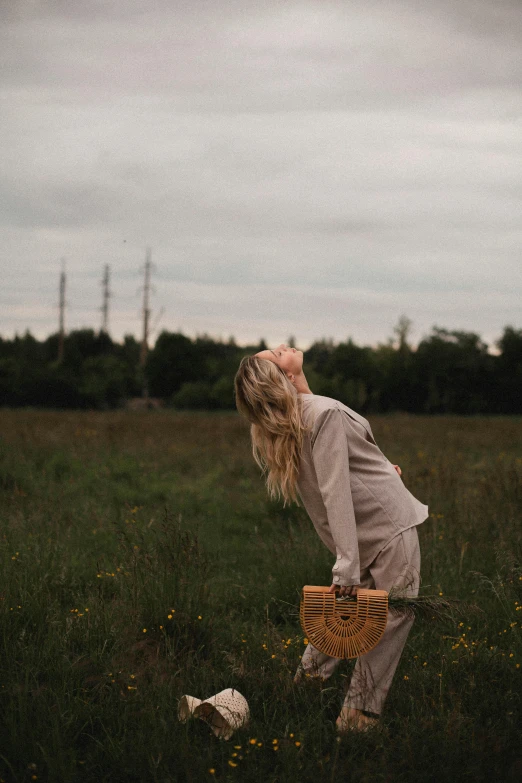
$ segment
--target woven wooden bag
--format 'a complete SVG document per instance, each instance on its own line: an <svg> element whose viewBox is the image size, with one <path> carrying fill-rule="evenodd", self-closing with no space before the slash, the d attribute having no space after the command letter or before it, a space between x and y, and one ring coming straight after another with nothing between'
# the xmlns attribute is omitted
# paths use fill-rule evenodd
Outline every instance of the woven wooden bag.
<svg viewBox="0 0 522 783"><path fill-rule="evenodd" d="M302 591L302 599L300 605L300 619L303 630L309 641L318 651L337 658L354 658L367 652L377 645L385 630L388 612L388 594L385 590L365 589L358 589L357 600L341 600L325 586L317 586L305 585Z"/></svg>

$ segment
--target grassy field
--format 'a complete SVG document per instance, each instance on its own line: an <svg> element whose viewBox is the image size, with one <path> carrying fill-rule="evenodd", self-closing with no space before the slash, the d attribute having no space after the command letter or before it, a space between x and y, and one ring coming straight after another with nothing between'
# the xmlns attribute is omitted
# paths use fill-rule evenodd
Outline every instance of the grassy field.
<svg viewBox="0 0 522 783"><path fill-rule="evenodd" d="M522 419L516 418L369 416L378 444L391 461L402 466L404 484L430 509L430 518L420 527L423 591L473 601L483 611L440 624L416 620L388 699L380 733L336 740L334 726L352 664L346 661L325 688L311 682L296 688L291 680L304 646L297 616L299 592L304 583L328 584L332 561L302 509L269 502L250 455L247 428L235 414L128 413L70 413L0 410L1 583L0 588L0 779L6 783L32 781L212 781L400 783L410 781L519 781L522 777L521 695L522 687L522 511ZM178 723L177 700L184 693L203 698L234 686L250 701L252 723L227 742L216 739L203 722Z"/></svg>

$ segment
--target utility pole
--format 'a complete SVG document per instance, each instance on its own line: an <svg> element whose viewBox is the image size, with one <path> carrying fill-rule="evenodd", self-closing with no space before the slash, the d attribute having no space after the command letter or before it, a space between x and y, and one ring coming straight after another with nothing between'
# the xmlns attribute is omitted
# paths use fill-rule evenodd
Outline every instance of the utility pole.
<svg viewBox="0 0 522 783"><path fill-rule="evenodd" d="M152 263L151 262L151 253L150 248L147 248L144 272L143 306L142 305L143 326L143 330L140 357L140 367L145 366L148 350L149 324L150 316L150 280Z"/></svg>
<svg viewBox="0 0 522 783"><path fill-rule="evenodd" d="M66 279L65 268L65 259L62 258L62 270L60 274L59 291L59 327L58 350L58 363L62 362L64 355L64 341L65 331L64 324L65 302Z"/></svg>
<svg viewBox="0 0 522 783"><path fill-rule="evenodd" d="M149 390L145 373L145 368L148 351L148 342L150 331L150 320L151 312L150 308L151 274L153 267L151 260L151 250L147 247L144 271L143 302L142 310L143 322L143 330L139 363L143 385L142 390L142 395L148 405Z"/></svg>
<svg viewBox="0 0 522 783"><path fill-rule="evenodd" d="M109 297L110 299L111 293L109 288L110 278L110 270L109 265L105 265L104 269L104 273L102 281L103 291L103 301L101 309L102 313L102 324L101 331L108 333Z"/></svg>

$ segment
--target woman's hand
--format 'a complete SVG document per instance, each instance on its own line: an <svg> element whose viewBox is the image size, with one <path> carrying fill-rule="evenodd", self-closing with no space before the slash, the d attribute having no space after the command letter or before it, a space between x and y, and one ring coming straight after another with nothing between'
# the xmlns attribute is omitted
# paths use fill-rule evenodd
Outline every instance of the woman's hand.
<svg viewBox="0 0 522 783"><path fill-rule="evenodd" d="M393 466L397 472L400 477L402 473L402 472L400 467L397 465L393 465Z"/></svg>
<svg viewBox="0 0 522 783"><path fill-rule="evenodd" d="M338 589L338 597L350 596L351 597L356 597L359 585L345 586L339 586L335 584L332 584L329 590L329 593L335 593Z"/></svg>

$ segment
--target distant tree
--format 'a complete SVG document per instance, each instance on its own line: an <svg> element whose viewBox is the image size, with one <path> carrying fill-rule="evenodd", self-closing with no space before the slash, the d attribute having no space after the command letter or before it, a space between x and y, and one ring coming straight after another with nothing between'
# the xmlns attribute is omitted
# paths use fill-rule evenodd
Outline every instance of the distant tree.
<svg viewBox="0 0 522 783"><path fill-rule="evenodd" d="M75 408L82 407L82 400L78 390L78 378L65 368L54 365L42 366L29 362L23 362L14 357L0 359L0 405L19 406L38 406L56 408Z"/></svg>
<svg viewBox="0 0 522 783"><path fill-rule="evenodd" d="M18 361L41 365L45 364L45 355L40 342L27 330L22 337L16 335L13 341L13 353L17 358Z"/></svg>
<svg viewBox="0 0 522 783"><path fill-rule="evenodd" d="M118 407L129 394L126 366L122 360L114 356L102 355L87 358L82 366L81 377L79 384L79 391L84 407L103 409Z"/></svg>
<svg viewBox="0 0 522 783"><path fill-rule="evenodd" d="M191 339L180 333L171 333L164 330L159 336L153 348L149 353L145 371L149 384L150 393L154 396L169 398L179 390L185 383L198 381L205 377L205 366L202 353Z"/></svg>
<svg viewBox="0 0 522 783"><path fill-rule="evenodd" d="M235 399L234 392L233 377L222 376L216 381L212 387L211 392L213 402L215 407L219 409L235 409Z"/></svg>
<svg viewBox="0 0 522 783"><path fill-rule="evenodd" d="M44 372L40 373L32 385L29 404L57 409L74 409L86 407L85 402L79 391L79 378L77 373L56 363L56 361L52 364L48 365Z"/></svg>
<svg viewBox="0 0 522 783"><path fill-rule="evenodd" d="M329 350L322 363L322 373L334 382L333 388L335 392L332 396L336 396L351 407L358 408L365 410L372 392L376 385L375 363L373 359L371 348L357 346L350 337L347 342L341 343Z"/></svg>
<svg viewBox="0 0 522 783"><path fill-rule="evenodd" d="M330 359L334 349L334 343L332 339L324 339L314 342L309 349L304 352L304 359L307 365L310 365L317 373L322 375L328 372Z"/></svg>
<svg viewBox="0 0 522 783"><path fill-rule="evenodd" d="M336 398L358 410L371 412L401 410L434 413L522 413L522 330L507 325L497 343L499 355L491 355L477 333L433 327L431 334L423 338L415 351L409 343L411 320L402 314L393 329L394 337L374 348L356 345L352 339L336 344L331 340L316 341L304 354L307 379L315 393ZM17 406L31 405L58 408L106 408L119 406L125 397L136 396L143 387L143 368L139 366L140 344L132 335L126 335L122 343L114 343L106 333L81 328L66 335L64 362L56 363L58 335L39 341L28 331L11 339L0 338L0 405ZM164 399L181 408L210 409L234 409L233 380L241 358L267 347L263 339L258 345L238 346L233 339L215 340L205 333L191 339L182 334L163 331L150 352L145 370L150 394Z"/></svg>
<svg viewBox="0 0 522 783"><path fill-rule="evenodd" d="M372 397L373 404L380 410L385 412L396 410L412 411L416 410L419 402L416 390L416 374L413 350L408 342L408 338L411 330L412 322L407 316L401 315L393 330L396 339L389 339L386 344L379 344L372 354L378 372L379 380L375 385L377 387Z"/></svg>
<svg viewBox="0 0 522 783"><path fill-rule="evenodd" d="M184 383L178 391L172 396L171 401L176 408L183 409L210 409L214 407L214 399L212 393L212 387L208 382L202 381L197 381Z"/></svg>
<svg viewBox="0 0 522 783"><path fill-rule="evenodd" d="M425 412L450 412L467 414L484 412L487 408L494 367L494 358L487 351L487 346L476 333L433 327L433 334L421 341L415 355L416 377Z"/></svg>
<svg viewBox="0 0 522 783"><path fill-rule="evenodd" d="M131 397L139 396L143 385L143 379L140 374L139 365L141 343L132 335L125 335L122 345L115 344L115 354L122 362L125 369L125 383L127 390L127 395Z"/></svg>
<svg viewBox="0 0 522 783"><path fill-rule="evenodd" d="M19 404L16 392L17 378L17 364L16 359L6 354L8 353L3 344L2 349L3 356L0 359L0 406L13 406Z"/></svg>
<svg viewBox="0 0 522 783"><path fill-rule="evenodd" d="M408 337L411 331L412 321L405 315L401 315L396 325L393 329L397 339L397 347L400 352L411 352L411 349L408 343Z"/></svg>
<svg viewBox="0 0 522 783"><path fill-rule="evenodd" d="M502 413L522 413L522 329L516 329L511 326L506 326L502 336L496 344L501 353L497 358L496 388L495 399L495 411Z"/></svg>
<svg viewBox="0 0 522 783"><path fill-rule="evenodd" d="M58 333L53 333L46 338L43 343L43 348L46 365L55 361L58 354L58 349L59 337Z"/></svg>
<svg viewBox="0 0 522 783"><path fill-rule="evenodd" d="M89 358L105 355L113 355L115 352L114 345L111 338L106 332L102 331L98 333L91 329L80 329L72 331L66 335L64 345L64 365L77 370L82 366L83 362Z"/></svg>

